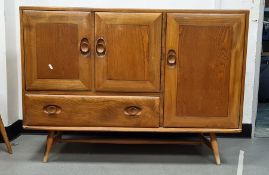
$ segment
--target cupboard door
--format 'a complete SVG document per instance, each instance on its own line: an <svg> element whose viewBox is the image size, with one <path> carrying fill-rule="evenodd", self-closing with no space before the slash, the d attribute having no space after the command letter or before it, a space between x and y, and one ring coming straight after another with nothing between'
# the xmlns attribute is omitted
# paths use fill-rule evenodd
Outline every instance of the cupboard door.
<svg viewBox="0 0 269 175"><path fill-rule="evenodd" d="M24 43L25 63L26 87L27 90L87 90L91 89L92 79L91 81L92 62L90 50L92 41L91 32L92 32L91 25L91 13L87 12L57 11L37 11L25 10L23 13L23 25L24 35L23 39Z"/></svg>
<svg viewBox="0 0 269 175"><path fill-rule="evenodd" d="M96 67L95 71L96 83L96 91L114 91L137 92L158 92L160 89L160 70L161 48L162 15L161 13L119 13L99 12L95 14L95 31L96 49L95 47L96 55L95 59Z"/></svg>
<svg viewBox="0 0 269 175"><path fill-rule="evenodd" d="M199 14L169 13L167 16L166 61L165 74L165 90L164 123L165 127L197 127L220 128L238 128L240 117L240 104L244 62L244 52L245 20L245 14Z"/></svg>

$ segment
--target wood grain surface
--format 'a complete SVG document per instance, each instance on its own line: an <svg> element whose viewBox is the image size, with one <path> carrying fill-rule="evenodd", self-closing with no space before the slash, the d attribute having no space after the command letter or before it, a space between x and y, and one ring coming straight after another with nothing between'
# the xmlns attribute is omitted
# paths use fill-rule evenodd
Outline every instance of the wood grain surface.
<svg viewBox="0 0 269 175"><path fill-rule="evenodd" d="M248 21L249 12L245 10L204 10L114 9L27 7L20 7L22 43L22 77L23 83L24 127L30 129L94 131L169 132L241 132L244 81L246 56Z"/></svg>
<svg viewBox="0 0 269 175"><path fill-rule="evenodd" d="M93 96L71 95L25 95L25 104L24 125L54 126L70 126L68 127L76 126L81 127L89 126L128 127L159 127L159 97L128 96Z"/></svg>
<svg viewBox="0 0 269 175"><path fill-rule="evenodd" d="M176 52L176 66L173 67L166 63L165 86L165 91L164 126L169 127L208 127L231 128L237 128L239 125L239 118L242 78L244 45L245 16L241 14L196 14L174 13L169 13L167 19L167 36L166 49L167 55L171 49Z"/></svg>
<svg viewBox="0 0 269 175"><path fill-rule="evenodd" d="M90 54L82 54L80 50L80 43L83 38L87 38L91 44L92 43L91 32L93 31L91 27L91 13L87 12L63 12L61 11L57 12L35 11L28 10L23 12L23 17L24 41L24 50L26 78L26 90L90 90L92 85L92 78L91 80L93 59Z"/></svg>
<svg viewBox="0 0 269 175"><path fill-rule="evenodd" d="M95 14L95 39L103 38L106 44L107 54L101 57L96 54L96 72L95 70L96 88L97 91L142 92L160 92L160 72L161 50L162 13L115 13L99 12Z"/></svg>

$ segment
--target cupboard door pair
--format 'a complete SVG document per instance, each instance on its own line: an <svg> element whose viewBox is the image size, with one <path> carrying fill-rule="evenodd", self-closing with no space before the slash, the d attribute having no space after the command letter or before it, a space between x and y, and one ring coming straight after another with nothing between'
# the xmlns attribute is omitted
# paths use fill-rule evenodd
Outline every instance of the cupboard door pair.
<svg viewBox="0 0 269 175"><path fill-rule="evenodd" d="M164 127L198 127L221 128L238 128L239 126L241 103L241 97L244 62L244 48L245 26L245 14L210 14L168 13L167 18L166 47L165 86L164 119Z"/></svg>
<svg viewBox="0 0 269 175"><path fill-rule="evenodd" d="M24 38L24 46L26 73L26 90L91 90L93 87L93 72L95 75L95 90L100 91L154 92L158 92L160 88L160 74L162 14L160 13L115 13L99 12L95 13L87 12L61 11L37 11L25 10L23 14ZM95 14L95 25L93 19Z"/></svg>

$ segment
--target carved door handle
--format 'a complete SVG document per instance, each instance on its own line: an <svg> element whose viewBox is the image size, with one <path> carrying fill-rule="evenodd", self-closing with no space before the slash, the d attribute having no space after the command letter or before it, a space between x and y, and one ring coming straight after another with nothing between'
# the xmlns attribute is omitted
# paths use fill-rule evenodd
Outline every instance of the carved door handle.
<svg viewBox="0 0 269 175"><path fill-rule="evenodd" d="M98 57L104 57L106 54L106 45L105 41L103 37L99 37L96 42L96 53Z"/></svg>
<svg viewBox="0 0 269 175"><path fill-rule="evenodd" d="M88 55L90 51L89 46L89 40L87 38L83 38L80 43L80 51L82 55Z"/></svg>
<svg viewBox="0 0 269 175"><path fill-rule="evenodd" d="M170 50L168 51L167 60L167 64L171 67L175 67L176 65L176 54L175 50Z"/></svg>
<svg viewBox="0 0 269 175"><path fill-rule="evenodd" d="M49 115L53 115L61 113L61 108L59 106L55 105L48 105L43 108L43 112Z"/></svg>

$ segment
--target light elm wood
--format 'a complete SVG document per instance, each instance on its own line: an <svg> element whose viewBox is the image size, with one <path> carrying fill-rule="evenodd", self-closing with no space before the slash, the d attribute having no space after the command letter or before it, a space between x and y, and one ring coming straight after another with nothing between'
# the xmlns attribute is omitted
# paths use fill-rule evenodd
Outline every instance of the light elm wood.
<svg viewBox="0 0 269 175"><path fill-rule="evenodd" d="M240 115L239 124L239 128L242 129L243 117L243 111L244 95L245 83L246 67L247 50L248 43L248 39L249 23L249 13L245 13L245 28L244 45L244 50L243 48L244 52L243 61L242 77L243 77L241 81L242 81L241 92L241 99L240 108L240 112L239 117Z"/></svg>
<svg viewBox="0 0 269 175"><path fill-rule="evenodd" d="M96 96L151 96L160 97L160 93L153 93L147 92L143 93L137 92L103 92L81 91L25 91L25 94L32 94L49 95L79 95Z"/></svg>
<svg viewBox="0 0 269 175"><path fill-rule="evenodd" d="M46 147L44 155L43 160L44 163L48 162L49 154L51 151L52 147L54 143L55 131L49 131L48 134L47 138Z"/></svg>
<svg viewBox="0 0 269 175"><path fill-rule="evenodd" d="M218 165L220 165L221 164L219 152L217 138L216 139L216 135L217 134L213 133L208 134L210 135L210 139L209 139L202 134L200 135L203 142L211 149L212 149L217 166Z"/></svg>
<svg viewBox="0 0 269 175"><path fill-rule="evenodd" d="M96 69L95 69L96 91L102 91L134 92L160 92L160 71L161 49L162 13L123 13L95 12L95 34L96 46L95 63ZM97 54L102 51L106 53L103 54Z"/></svg>
<svg viewBox="0 0 269 175"><path fill-rule="evenodd" d="M6 132L2 119L0 114L0 131L2 136L7 148L7 152L10 154L14 153L12 152L12 148Z"/></svg>
<svg viewBox="0 0 269 175"><path fill-rule="evenodd" d="M92 70L91 66L93 63L93 58L91 57L90 48L93 41L91 37L92 28L91 27L91 13L85 12L39 11L25 10L23 13L22 21L24 51L26 88L28 90L90 90L92 85Z"/></svg>
<svg viewBox="0 0 269 175"><path fill-rule="evenodd" d="M71 95L25 95L25 104L24 125L43 126L87 127L105 126L110 127L147 127L152 128L159 127L159 97L128 96L93 96Z"/></svg>
<svg viewBox="0 0 269 175"><path fill-rule="evenodd" d="M81 139L71 138L73 139L57 139L54 141L58 142L77 143L90 143L109 144L175 144L194 145L199 145L205 143L202 141L193 141L175 140L171 140L165 139L167 140L155 139L131 139L109 138L104 138L106 139L101 138L97 138Z"/></svg>
<svg viewBox="0 0 269 175"><path fill-rule="evenodd" d="M47 162L49 153L54 142L72 142L126 144L205 144L212 148L217 164L220 164L218 146L215 133L237 133L242 131L242 118L248 29L249 11L243 10L210 10L118 9L71 8L53 7L20 7L21 23L23 114L24 112L23 128L28 129L49 130L44 162ZM199 141L189 142L174 140L130 140L93 138L88 140L62 138L62 131L137 132L210 133L210 140L202 135Z"/></svg>
<svg viewBox="0 0 269 175"><path fill-rule="evenodd" d="M38 126L30 125L32 126L26 125L24 123L23 127L26 129L33 130L49 130L68 131L95 131L114 132L161 132L180 133L212 133L210 132L218 133L239 133L243 130L241 129L230 129L210 128L165 128L161 127L157 128L145 128L125 127L73 127L53 126Z"/></svg>
<svg viewBox="0 0 269 175"><path fill-rule="evenodd" d="M245 14L211 14L167 13L166 49L167 59L166 57L165 78L164 127L176 127L235 128L239 127L241 96L242 94L241 89L243 76L242 72L243 68L244 54L245 20Z"/></svg>
<svg viewBox="0 0 269 175"><path fill-rule="evenodd" d="M165 47L166 39L165 41L166 35L166 26L167 22L166 20L167 16L166 13L163 13L162 20L162 38L161 61L161 69L160 67L161 73L161 82L160 99L160 126L164 126L164 107L163 109L164 103L164 93L165 85L164 87L165 73Z"/></svg>
<svg viewBox="0 0 269 175"><path fill-rule="evenodd" d="M215 133L210 133L210 138L211 148L212 148L215 159L217 165L220 165L221 163L220 158L218 145Z"/></svg>
<svg viewBox="0 0 269 175"><path fill-rule="evenodd" d="M28 6L20 6L19 10L31 10L50 11L72 11L91 12L124 12L131 13L131 12L135 13L139 12L146 13L146 12L151 13L157 12L158 13L162 12L163 13L198 13L202 14L205 13L209 13L209 12L213 14L217 13L220 14L232 14L236 13L249 14L249 10L230 10L232 9L227 10L223 10L219 9L215 10L212 9L208 10L207 9L203 10L195 9L196 10L190 9L145 9L125 8L127 9L119 8L111 8L113 9L105 8L91 8L71 7L56 7Z"/></svg>
<svg viewBox="0 0 269 175"><path fill-rule="evenodd" d="M25 107L24 100L24 94L26 93L26 89L25 86L26 88L25 75L26 77L25 72L25 59L24 48L25 50L24 45L24 35L23 18L23 10L20 10L20 36L21 52L21 82L22 84L21 88L22 96L22 109L23 109L24 109L24 105ZM23 110L22 111L24 117L24 110Z"/></svg>

